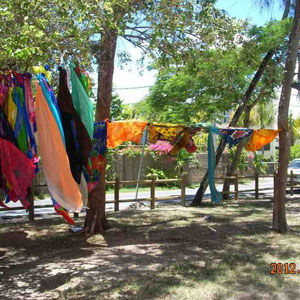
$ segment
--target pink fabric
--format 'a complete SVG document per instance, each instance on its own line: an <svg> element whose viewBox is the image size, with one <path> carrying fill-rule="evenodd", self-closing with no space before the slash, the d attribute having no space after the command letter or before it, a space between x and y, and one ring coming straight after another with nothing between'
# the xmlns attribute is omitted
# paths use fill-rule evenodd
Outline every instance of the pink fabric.
<svg viewBox="0 0 300 300"><path fill-rule="evenodd" d="M36 167L33 162L14 145L9 141L0 138L0 162L2 174L5 178L6 184L9 188L9 193L10 200L14 201L21 200L26 200L28 189L31 185L34 177L34 171Z"/></svg>

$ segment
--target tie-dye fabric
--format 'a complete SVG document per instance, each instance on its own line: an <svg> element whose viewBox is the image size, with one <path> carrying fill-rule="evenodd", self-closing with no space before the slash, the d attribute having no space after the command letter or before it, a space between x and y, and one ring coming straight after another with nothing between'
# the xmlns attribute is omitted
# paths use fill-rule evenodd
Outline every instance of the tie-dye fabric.
<svg viewBox="0 0 300 300"><path fill-rule="evenodd" d="M139 121L122 121L110 122L106 119L107 125L107 147L110 148L115 148L122 144L122 143L130 141L136 143L140 143L141 139L142 136L146 126L147 126L147 122Z"/></svg>
<svg viewBox="0 0 300 300"><path fill-rule="evenodd" d="M248 137L252 134L253 130L252 129L242 128L226 128L224 129L220 129L219 132L221 133L219 133L222 137L229 145L231 147L238 144L241 140Z"/></svg>

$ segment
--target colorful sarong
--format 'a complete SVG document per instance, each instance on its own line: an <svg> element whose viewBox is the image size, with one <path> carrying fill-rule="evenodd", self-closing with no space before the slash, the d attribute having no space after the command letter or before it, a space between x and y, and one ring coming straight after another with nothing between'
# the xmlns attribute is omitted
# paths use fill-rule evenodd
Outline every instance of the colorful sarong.
<svg viewBox="0 0 300 300"><path fill-rule="evenodd" d="M252 134L253 133L253 129L241 128L226 128L224 129L219 129L220 133L219 133L223 138L229 145L229 147L231 147L238 144L242 139L246 138Z"/></svg>
<svg viewBox="0 0 300 300"><path fill-rule="evenodd" d="M86 180L89 193L94 189L100 179L101 172L104 168L106 164L107 140L107 124L105 120L101 122L96 122L94 125L94 135L92 141L93 148L90 154L90 158L89 162L84 170L84 175Z"/></svg>
<svg viewBox="0 0 300 300"><path fill-rule="evenodd" d="M91 139L93 137L94 123L93 108L92 104L84 87L75 71L75 66L72 62L70 65L71 72L72 92L72 97L74 106L81 119L81 120L85 126L88 133Z"/></svg>
<svg viewBox="0 0 300 300"><path fill-rule="evenodd" d="M139 121L122 121L110 122L106 119L107 125L107 147L110 148L115 148L122 144L122 143L130 141L135 143L139 143L141 140L142 135L144 130L147 125L147 122Z"/></svg>
<svg viewBox="0 0 300 300"><path fill-rule="evenodd" d="M57 100L61 115L61 119L65 137L66 141L66 148L68 156L73 177L78 184L80 184L82 171L83 166L86 166L88 162L89 154L92 148L92 143L88 133L86 129L74 107L67 83L67 75L66 70L60 68L60 72L59 85L58 91Z"/></svg>
<svg viewBox="0 0 300 300"><path fill-rule="evenodd" d="M49 89L45 86L45 79L40 75L38 75L39 85L37 86L36 107L36 114L40 151L41 157L43 161L43 168L48 188L51 195L62 207L71 211L79 212L82 206L81 195L78 186L73 177L71 172L68 158L59 126L55 117L52 112L55 108L54 103L51 110L48 104L51 99L51 95L47 93ZM59 114L56 111L56 116ZM45 91L46 95L43 94Z"/></svg>
<svg viewBox="0 0 300 300"><path fill-rule="evenodd" d="M279 130L263 129L259 129L261 130L254 130L249 142L246 147L246 150L249 151L256 152L254 151L259 150L262 148L266 145L272 142L278 134Z"/></svg>
<svg viewBox="0 0 300 300"><path fill-rule="evenodd" d="M7 193L9 200L15 201L20 200L26 201L27 194L28 192L28 188L31 187L34 176L35 165L30 159L17 148L14 144L7 140L0 138L0 185Z"/></svg>

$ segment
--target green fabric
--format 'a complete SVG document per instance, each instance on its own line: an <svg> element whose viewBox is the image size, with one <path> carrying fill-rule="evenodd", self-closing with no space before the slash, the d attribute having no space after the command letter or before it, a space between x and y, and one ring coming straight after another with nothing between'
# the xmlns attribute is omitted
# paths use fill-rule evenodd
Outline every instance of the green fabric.
<svg viewBox="0 0 300 300"><path fill-rule="evenodd" d="M76 67L75 66L72 62L70 65L71 72L72 94L73 103L75 108L87 130L88 133L91 138L93 137L94 126L93 115L93 107L91 102L84 87L83 86L74 69Z"/></svg>
<svg viewBox="0 0 300 300"><path fill-rule="evenodd" d="M216 159L213 141L213 135L214 133L218 134L220 130L216 127L214 127L213 126L209 128L208 143L208 148L207 146L208 152L208 169L209 185L211 193L211 198L214 203L218 203L220 202L222 198L222 194L221 193L217 191L215 184L215 175Z"/></svg>
<svg viewBox="0 0 300 300"><path fill-rule="evenodd" d="M24 105L24 96L23 89L19 87L15 87L13 91L13 99L15 103L17 106L17 117L14 132L15 137L19 148L23 153L27 155L28 147L27 137L25 124L23 107Z"/></svg>

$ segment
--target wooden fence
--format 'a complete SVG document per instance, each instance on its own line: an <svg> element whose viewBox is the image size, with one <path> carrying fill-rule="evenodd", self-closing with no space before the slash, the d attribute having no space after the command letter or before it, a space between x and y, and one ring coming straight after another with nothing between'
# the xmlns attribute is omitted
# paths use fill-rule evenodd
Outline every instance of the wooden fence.
<svg viewBox="0 0 300 300"><path fill-rule="evenodd" d="M156 202L159 201L181 199L181 205L184 206L186 205L186 184L185 175L183 174L181 178L175 179L156 179L155 176L152 176L151 180L129 181L121 181L117 176L114 181L108 181L105 183L109 186L114 186L114 200L107 200L105 204L114 204L114 211L119 211L120 203L133 202L150 202L150 209L155 209ZM225 193L234 194L235 200L239 200L239 192L254 192L255 196L255 199L259 199L259 190L269 190L273 187L261 188L259 186L259 178L275 178L275 173L272 175L259 175L257 173L251 176L239 176L237 175L229 177L220 177L215 179L218 180L231 179L232 182L230 183L234 185L234 191L229 191ZM124 186L133 185L138 183L140 185L146 185L150 186L150 198L126 199L120 199L120 189ZM169 183L179 183L181 188L181 193L177 196L160 197L156 197L156 184L167 184ZM54 207L51 205L35 205L34 201L33 190L31 190L29 201L30 202L29 215L29 220L34 222L34 212L35 208L47 208ZM239 181L246 179L251 179L255 181L255 188L241 191L239 189ZM288 176L290 180L290 185L289 190L291 195L294 195L294 188L300 188L300 184L297 185L295 181L295 177L292 171ZM14 207L9 210L22 210L24 207ZM78 217L78 214L74 213L74 218ZM5 211L5 208L1 208L0 211Z"/></svg>

